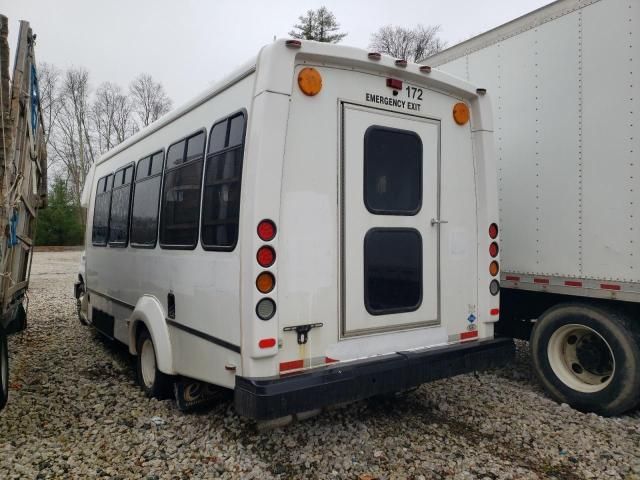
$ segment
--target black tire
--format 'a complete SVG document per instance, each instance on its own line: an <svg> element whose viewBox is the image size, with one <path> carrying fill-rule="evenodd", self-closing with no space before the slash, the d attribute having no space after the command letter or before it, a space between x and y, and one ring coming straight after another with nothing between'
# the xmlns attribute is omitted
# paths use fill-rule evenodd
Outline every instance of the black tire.
<svg viewBox="0 0 640 480"><path fill-rule="evenodd" d="M618 415L635 407L640 400L640 335L632 330L629 320L612 310L583 304L567 304L553 307L540 316L533 329L530 341L530 345L534 369L542 385L556 401L568 404L581 411L592 412L606 416Z"/></svg>
<svg viewBox="0 0 640 480"><path fill-rule="evenodd" d="M4 408L8 400L9 390L9 366L8 345L7 338L4 334L0 333L0 410Z"/></svg>
<svg viewBox="0 0 640 480"><path fill-rule="evenodd" d="M157 358L155 346L149 333L144 327L139 334L136 345L137 356L136 357L137 375L138 383L149 397L160 399L165 399L171 396L173 384L171 376L163 373L157 368ZM153 355L146 356L142 351L148 352L147 348L151 348ZM145 362L146 368L142 367ZM153 375L149 374L152 369ZM151 367L151 358L153 359Z"/></svg>

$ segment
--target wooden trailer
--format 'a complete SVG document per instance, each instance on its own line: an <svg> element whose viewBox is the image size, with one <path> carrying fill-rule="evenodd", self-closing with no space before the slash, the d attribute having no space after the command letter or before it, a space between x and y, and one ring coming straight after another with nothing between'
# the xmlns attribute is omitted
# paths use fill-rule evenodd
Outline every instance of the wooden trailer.
<svg viewBox="0 0 640 480"><path fill-rule="evenodd" d="M47 158L34 49L36 37L27 21L21 21L13 68L13 75L9 76L10 62L10 52L8 42L8 18L0 14L0 386L0 409L7 402L9 365L7 336L25 329L26 324L28 300L27 293L36 226L37 211L46 205L47 191Z"/></svg>

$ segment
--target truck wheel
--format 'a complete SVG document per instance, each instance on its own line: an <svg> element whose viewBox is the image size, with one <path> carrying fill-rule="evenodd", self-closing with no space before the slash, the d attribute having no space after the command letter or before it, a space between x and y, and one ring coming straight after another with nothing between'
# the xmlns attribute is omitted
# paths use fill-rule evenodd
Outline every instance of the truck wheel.
<svg viewBox="0 0 640 480"><path fill-rule="evenodd" d="M609 310L578 304L556 306L543 313L535 324L530 341L531 354L535 371L541 383L556 401L566 403L579 410L608 416L620 414L634 407L640 400L640 336L628 328L628 320Z"/></svg>
<svg viewBox="0 0 640 480"><path fill-rule="evenodd" d="M148 396L159 399L164 399L169 397L171 393L172 382L170 376L163 373L157 368L156 353L152 338L147 330L143 329L138 337L137 346L137 374L138 382Z"/></svg>
<svg viewBox="0 0 640 480"><path fill-rule="evenodd" d="M8 399L9 389L9 365L8 348L7 337L3 334L0 333L0 411L6 404Z"/></svg>

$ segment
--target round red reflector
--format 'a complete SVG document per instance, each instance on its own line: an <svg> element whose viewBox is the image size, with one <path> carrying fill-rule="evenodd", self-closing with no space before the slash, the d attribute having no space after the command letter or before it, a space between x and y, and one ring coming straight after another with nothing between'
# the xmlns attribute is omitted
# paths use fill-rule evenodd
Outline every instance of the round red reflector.
<svg viewBox="0 0 640 480"><path fill-rule="evenodd" d="M274 223L270 220L263 220L258 224L257 231L259 238L264 241L270 241L275 237L276 233L276 227Z"/></svg>
<svg viewBox="0 0 640 480"><path fill-rule="evenodd" d="M492 223L489 228L489 235L491 239L493 239L497 238L498 234L498 226L496 223Z"/></svg>
<svg viewBox="0 0 640 480"><path fill-rule="evenodd" d="M491 257L495 257L498 255L499 249L498 245L496 242L492 242L490 245L489 250Z"/></svg>
<svg viewBox="0 0 640 480"><path fill-rule="evenodd" d="M258 250L257 255L257 260L259 264L263 267L268 267L274 264L276 256L274 249L268 246L263 246Z"/></svg>
<svg viewBox="0 0 640 480"><path fill-rule="evenodd" d="M276 344L276 339L274 338L268 338L264 339L259 340L259 348L265 349L268 348L274 347Z"/></svg>

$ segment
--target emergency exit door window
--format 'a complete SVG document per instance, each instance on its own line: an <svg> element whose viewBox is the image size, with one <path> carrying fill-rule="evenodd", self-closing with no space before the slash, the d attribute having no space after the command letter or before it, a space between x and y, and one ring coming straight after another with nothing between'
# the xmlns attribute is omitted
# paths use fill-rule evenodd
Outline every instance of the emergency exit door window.
<svg viewBox="0 0 640 480"><path fill-rule="evenodd" d="M382 215L415 215L420 210L422 202L422 142L420 138L415 132L379 126L372 126L367 129L364 138L364 202L370 213Z"/></svg>
<svg viewBox="0 0 640 480"><path fill-rule="evenodd" d="M422 237L417 230L409 228L373 228L367 232L364 242L364 295L365 307L370 314L378 315L414 311L418 309L422 301Z"/></svg>

